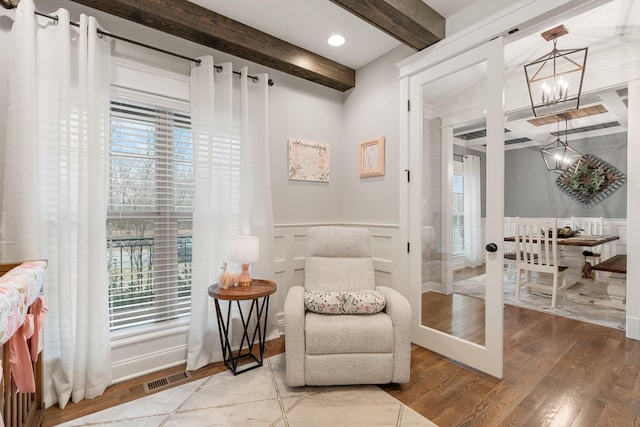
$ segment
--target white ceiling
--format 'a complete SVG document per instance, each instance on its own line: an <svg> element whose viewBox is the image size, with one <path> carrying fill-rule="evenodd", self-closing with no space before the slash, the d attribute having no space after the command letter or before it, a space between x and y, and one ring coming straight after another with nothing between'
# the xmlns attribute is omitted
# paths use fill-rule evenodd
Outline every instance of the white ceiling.
<svg viewBox="0 0 640 427"><path fill-rule="evenodd" d="M352 68L357 69L400 45L400 42L328 0L188 0L191 2L293 44ZM444 17L449 17L476 0L425 0L425 2ZM342 34L347 40L344 46L335 48L327 44L328 37L335 33Z"/></svg>

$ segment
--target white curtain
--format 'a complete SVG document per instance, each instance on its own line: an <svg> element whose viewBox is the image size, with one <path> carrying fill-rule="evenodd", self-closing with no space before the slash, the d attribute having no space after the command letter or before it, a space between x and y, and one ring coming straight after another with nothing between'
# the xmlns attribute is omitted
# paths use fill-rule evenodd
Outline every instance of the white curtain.
<svg viewBox="0 0 640 427"><path fill-rule="evenodd" d="M6 161L0 234L0 261L19 261L33 259L48 259L48 271L44 291L48 312L44 324L45 404L49 406L56 401L63 408L69 400L75 401L100 395L111 382L111 368L108 317L106 246L107 155L108 137L110 48L107 41L96 36L96 19L82 15L78 28L70 26L68 11L61 9L55 12L59 22L36 16L33 0L22 0L18 6L12 31L9 65L9 87Z"/></svg>
<svg viewBox="0 0 640 427"><path fill-rule="evenodd" d="M463 159L464 199L464 250L465 266L470 267L476 267L483 264L485 255L483 250L481 237L482 233L481 208L480 158L476 156L471 156L467 155Z"/></svg>
<svg viewBox="0 0 640 427"><path fill-rule="evenodd" d="M260 236L260 261L251 265L252 277L272 279L273 220L272 215L267 118L268 98L267 75L260 74L257 81L247 76L246 67L242 69L240 77L234 76L231 63L220 64L220 72L214 68L213 57L201 57L201 64L192 66L190 82L192 123L194 152L195 196L193 222L192 297L187 366L187 370L195 370L209 363L222 360L222 356L213 300L207 295L207 287L216 282L221 272L220 265L229 260L231 241L234 234ZM268 338L274 338L277 333L274 313L269 313ZM242 331L236 319L232 324L232 343L236 343Z"/></svg>

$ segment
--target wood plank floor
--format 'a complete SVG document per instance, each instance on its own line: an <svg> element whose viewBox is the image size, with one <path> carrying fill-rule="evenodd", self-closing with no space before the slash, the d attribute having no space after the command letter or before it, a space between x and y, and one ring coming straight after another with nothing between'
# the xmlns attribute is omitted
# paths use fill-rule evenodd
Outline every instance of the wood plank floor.
<svg viewBox="0 0 640 427"><path fill-rule="evenodd" d="M447 295L434 292L426 292L422 294L422 324L431 328L480 345L484 345L485 341L485 304L483 299L457 294L451 294Z"/></svg>
<svg viewBox="0 0 640 427"><path fill-rule="evenodd" d="M640 341L626 339L623 331L511 306L505 306L504 333L504 378L500 380L454 363L440 356L416 346L412 350L412 375L410 384L381 386L389 393L440 426L548 426L640 426Z"/></svg>
<svg viewBox="0 0 640 427"><path fill-rule="evenodd" d="M451 361L416 345L412 346L411 383L400 385L385 385L381 388L440 426L520 426L640 426L640 341L626 339L622 331L511 306L505 306L504 357L504 378L499 380ZM53 406L45 411L45 426L50 426L121 403L145 396L141 383L166 375L170 370L113 385L101 397L69 405L63 410ZM220 362L193 372L193 380L219 372L224 369ZM267 342L267 357L284 351L284 338ZM175 373L184 370L183 366L172 369Z"/></svg>

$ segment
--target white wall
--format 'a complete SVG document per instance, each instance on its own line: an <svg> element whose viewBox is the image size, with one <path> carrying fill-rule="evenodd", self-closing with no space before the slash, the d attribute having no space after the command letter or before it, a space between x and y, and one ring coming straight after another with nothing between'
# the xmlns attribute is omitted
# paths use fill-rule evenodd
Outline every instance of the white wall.
<svg viewBox="0 0 640 427"><path fill-rule="evenodd" d="M404 172L399 169L399 118L397 112L399 99L398 70L395 63L413 54L413 50L405 46L401 46L356 71L356 87L346 94L344 105L344 150L340 167L343 172L341 205L343 219L348 222L358 222L392 224L398 224L399 212L398 184ZM359 178L360 141L379 136L385 136L385 175L380 177Z"/></svg>
<svg viewBox="0 0 640 427"><path fill-rule="evenodd" d="M640 287L637 282L640 275L640 266L634 262L640 254L640 249L637 238L640 234L637 218L640 218L640 197L636 196L640 193L640 163L636 161L628 161L628 187L627 198L628 204L627 208L629 221L627 230L629 241L627 252L628 259L627 268L627 278L632 279L627 281L627 337L640 340L640 304L636 303L640 300ZM637 120L630 120L628 130L630 143L628 149L629 159L638 159L640 155L640 146L634 142L640 138L640 125ZM629 117L637 117L640 113L640 78L629 83Z"/></svg>
<svg viewBox="0 0 640 427"><path fill-rule="evenodd" d="M8 70L6 64L6 59L9 54L9 40L12 23L13 12L0 8L0 101L0 153L4 153L6 145L6 124L7 110L8 106L6 101L7 99L7 74ZM0 183L3 181L5 167L4 162L4 155L0 155ZM0 214L3 210L2 202L3 198L3 186L0 184Z"/></svg>
<svg viewBox="0 0 640 427"><path fill-rule="evenodd" d="M275 85L269 89L269 114L272 192L274 218L275 224L289 224L303 222L334 222L340 219L340 201L343 190L341 185L342 181L341 159L344 151L342 134L343 130L343 118L342 93L337 91L325 88L317 84L294 78L285 79L279 77ZM328 183L304 181L293 181L288 179L288 138L293 138L329 144L330 156L330 179Z"/></svg>

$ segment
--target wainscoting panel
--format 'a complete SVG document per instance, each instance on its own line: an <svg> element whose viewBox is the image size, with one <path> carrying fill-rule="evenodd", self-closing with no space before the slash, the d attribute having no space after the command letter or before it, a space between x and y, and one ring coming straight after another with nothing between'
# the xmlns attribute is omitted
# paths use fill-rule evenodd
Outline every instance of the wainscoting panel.
<svg viewBox="0 0 640 427"><path fill-rule="evenodd" d="M604 233L610 235L616 235L620 237L620 239L612 242L604 247L607 247L603 251L603 260L618 254L627 254L627 219L604 219Z"/></svg>
<svg viewBox="0 0 640 427"><path fill-rule="evenodd" d="M399 227L395 225L365 224L357 223L309 223L307 224L283 224L274 226L274 265L275 279L278 285L278 290L272 300L275 305L279 331L284 334L284 300L289 289L293 286L304 284L304 265L307 229L311 227L327 225L364 227L370 230L372 237L372 245L375 269L376 284L396 288L400 280L394 266L403 264L396 262L398 257L406 256L406 249L403 256L402 248L406 248L406 242L399 242Z"/></svg>

